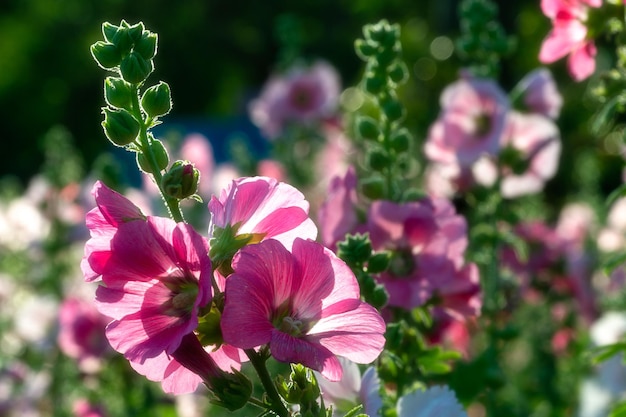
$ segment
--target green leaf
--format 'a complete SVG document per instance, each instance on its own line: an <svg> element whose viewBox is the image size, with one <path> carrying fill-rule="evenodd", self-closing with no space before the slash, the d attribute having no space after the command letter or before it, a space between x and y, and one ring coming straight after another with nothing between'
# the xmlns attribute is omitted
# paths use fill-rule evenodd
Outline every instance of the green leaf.
<svg viewBox="0 0 626 417"><path fill-rule="evenodd" d="M603 271L606 275L610 275L614 270L626 262L626 252L622 253L612 254L603 264Z"/></svg>
<svg viewBox="0 0 626 417"><path fill-rule="evenodd" d="M610 417L626 417L626 402L621 402L616 405L611 412L612 413L608 416Z"/></svg>

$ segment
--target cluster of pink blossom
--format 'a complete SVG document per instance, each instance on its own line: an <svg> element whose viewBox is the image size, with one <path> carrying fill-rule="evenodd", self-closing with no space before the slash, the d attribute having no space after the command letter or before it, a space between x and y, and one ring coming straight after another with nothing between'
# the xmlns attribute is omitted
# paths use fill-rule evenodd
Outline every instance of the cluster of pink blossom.
<svg viewBox="0 0 626 417"><path fill-rule="evenodd" d="M367 208L366 222L361 222L357 214L360 207L356 190L357 180L354 169L349 169L344 177L336 177L331 184L327 199L320 209L319 218L323 243L330 247L335 247L347 233L369 233L374 251L388 251L391 255L390 265L387 271L377 275L378 282L384 286L389 295L388 306L409 310L431 303L436 307L434 311L459 320L478 316L482 303L477 265L465 262L465 251L468 245L466 220L457 213L453 205L446 198L426 197L419 200L403 203L381 200L372 201Z"/></svg>
<svg viewBox="0 0 626 417"><path fill-rule="evenodd" d="M208 204L211 217L210 240L197 233L191 226L164 218L145 215L128 199L98 182L93 190L97 206L86 216L91 238L87 243L82 266L86 281L100 281L96 294L98 311L112 319L106 328L106 336L113 347L127 358L135 370L150 379L161 382L165 392L178 393L193 392L201 381L213 389L246 359L244 350L267 346L274 358L280 361L305 364L331 380L341 379L342 368L337 355L362 363L370 363L381 353L384 343L385 326L379 312L360 300L358 283L352 271L329 250L314 241L318 231L308 216L308 204L301 193L291 186L266 177L236 179ZM210 324L219 308L217 327Z"/></svg>
<svg viewBox="0 0 626 417"><path fill-rule="evenodd" d="M432 193L442 196L447 196L466 191L477 185L488 186L497 186L504 197L512 198L541 191L545 183L555 175L561 150L560 133L553 120L559 115L562 104L562 100L549 70L541 68L530 73L519 83L515 91L521 93L524 111L512 110L510 100L494 81L465 75L458 81L447 87L442 94L440 115L430 128L424 148L426 157L431 163L426 174L426 188Z"/></svg>

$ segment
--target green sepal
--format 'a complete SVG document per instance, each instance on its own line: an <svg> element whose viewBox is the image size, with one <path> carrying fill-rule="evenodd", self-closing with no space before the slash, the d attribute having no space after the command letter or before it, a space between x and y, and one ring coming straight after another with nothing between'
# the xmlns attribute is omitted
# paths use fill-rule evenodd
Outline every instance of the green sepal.
<svg viewBox="0 0 626 417"><path fill-rule="evenodd" d="M150 142L151 151L154 156L158 171L166 169L169 163L169 157L166 149L162 142L158 140L153 138ZM143 172L150 174L155 174L152 165L151 165L145 152L138 152L136 156L136 160L139 167Z"/></svg>
<svg viewBox="0 0 626 417"><path fill-rule="evenodd" d="M105 98L106 101L109 106L120 109L125 109L130 111L132 106L132 99L133 91L131 85L120 78L116 77L107 77L104 84Z"/></svg>
<svg viewBox="0 0 626 417"><path fill-rule="evenodd" d="M141 106L147 115L153 118L167 114L171 110L172 106L170 87L167 83L161 81L156 85L146 89L141 99Z"/></svg>
<svg viewBox="0 0 626 417"><path fill-rule="evenodd" d="M141 84L150 74L153 71L154 67L152 60L147 60L136 51L132 51L122 59L120 66L120 72L124 80L132 84Z"/></svg>

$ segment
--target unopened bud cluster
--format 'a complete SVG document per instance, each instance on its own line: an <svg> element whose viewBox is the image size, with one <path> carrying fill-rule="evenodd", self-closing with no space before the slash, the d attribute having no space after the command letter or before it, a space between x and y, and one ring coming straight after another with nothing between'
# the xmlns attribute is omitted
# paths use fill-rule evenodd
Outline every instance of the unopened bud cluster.
<svg viewBox="0 0 626 417"><path fill-rule="evenodd" d="M364 38L355 40L356 53L366 64L362 87L373 102L376 107L374 114L362 114L356 117L356 135L363 141L366 152L365 159L370 175L360 178L361 192L370 199L386 198L396 200L403 199L402 194L405 190L401 184L393 184L397 179L405 177L410 164L408 154L413 138L407 129L400 127L406 111L397 96L397 88L407 81L409 73L402 59L402 49L400 41L400 27L396 24L392 25L383 20L376 24L364 26Z"/></svg>

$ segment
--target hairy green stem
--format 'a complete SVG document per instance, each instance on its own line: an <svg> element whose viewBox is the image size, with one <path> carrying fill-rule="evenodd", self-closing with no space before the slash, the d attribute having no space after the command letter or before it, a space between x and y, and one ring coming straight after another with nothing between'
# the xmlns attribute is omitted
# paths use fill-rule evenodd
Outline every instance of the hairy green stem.
<svg viewBox="0 0 626 417"><path fill-rule="evenodd" d="M243 349L256 371L271 403L271 410L281 417L289 417L289 412L285 406L281 397L276 389L266 366L265 359L253 349Z"/></svg>

